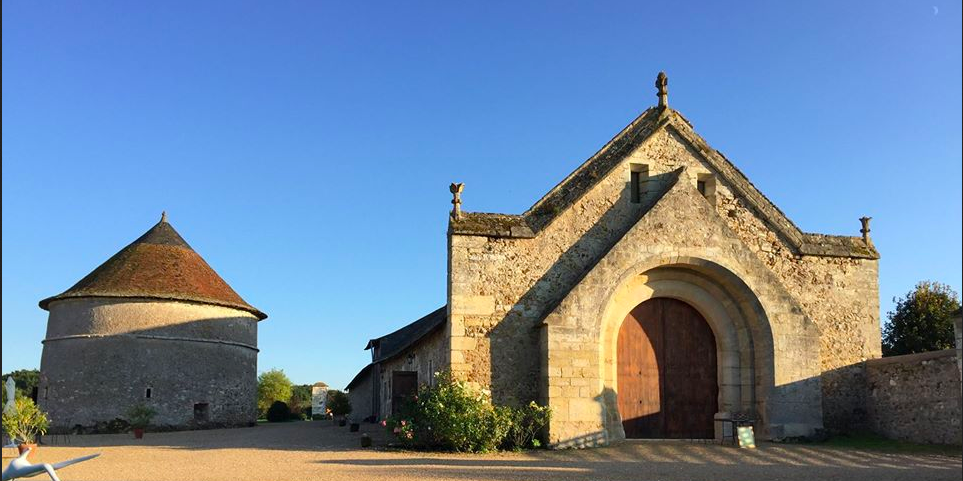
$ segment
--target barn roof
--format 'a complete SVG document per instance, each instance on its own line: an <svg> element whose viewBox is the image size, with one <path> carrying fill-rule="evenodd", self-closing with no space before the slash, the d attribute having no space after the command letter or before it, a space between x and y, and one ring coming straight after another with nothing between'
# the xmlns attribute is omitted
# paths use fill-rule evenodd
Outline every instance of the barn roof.
<svg viewBox="0 0 963 481"><path fill-rule="evenodd" d="M377 348L378 356L372 361L375 363L390 359L400 354L436 329L444 325L447 319L447 304L417 320L389 334L369 341L365 349Z"/></svg>
<svg viewBox="0 0 963 481"><path fill-rule="evenodd" d="M244 301L191 247L168 222L165 214L158 223L140 237L117 253L63 293L41 300L38 305L47 311L51 302L67 299L97 297L120 298L141 298L195 302L229 307L251 312L261 321L268 316Z"/></svg>

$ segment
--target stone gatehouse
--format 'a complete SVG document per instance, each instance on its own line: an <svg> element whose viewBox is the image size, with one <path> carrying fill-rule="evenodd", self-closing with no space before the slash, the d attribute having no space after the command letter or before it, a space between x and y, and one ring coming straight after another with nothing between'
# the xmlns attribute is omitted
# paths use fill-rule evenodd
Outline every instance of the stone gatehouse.
<svg viewBox="0 0 963 481"><path fill-rule="evenodd" d="M495 402L516 404L536 400L554 409L547 436L556 446L593 445L630 437L711 437L719 434L719 420L738 414L754 417L757 435L766 438L805 437L825 428L843 427L863 409L863 361L880 357L878 254L869 237L869 218L862 218L862 236L835 236L802 232L731 163L697 134L688 119L668 106L666 78L661 73L656 83L659 103L643 113L522 215L462 212L462 184L452 184L454 208L448 221L448 305L405 328L371 342L373 361L348 385L353 398L377 418L391 413L393 403L436 370L445 369L491 392ZM390 357L377 352L386 342L392 346Z"/></svg>

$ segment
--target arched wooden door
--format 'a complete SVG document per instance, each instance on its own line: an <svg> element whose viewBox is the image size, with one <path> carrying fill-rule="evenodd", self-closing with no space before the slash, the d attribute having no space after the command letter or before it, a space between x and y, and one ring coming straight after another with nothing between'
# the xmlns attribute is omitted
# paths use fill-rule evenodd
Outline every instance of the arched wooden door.
<svg viewBox="0 0 963 481"><path fill-rule="evenodd" d="M714 336L709 326L699 312L685 302L666 298L654 298L640 304L629 313L620 328L617 351L618 373L618 406L627 438L712 438L714 434L713 417L717 410L717 397L718 393L716 349Z"/></svg>

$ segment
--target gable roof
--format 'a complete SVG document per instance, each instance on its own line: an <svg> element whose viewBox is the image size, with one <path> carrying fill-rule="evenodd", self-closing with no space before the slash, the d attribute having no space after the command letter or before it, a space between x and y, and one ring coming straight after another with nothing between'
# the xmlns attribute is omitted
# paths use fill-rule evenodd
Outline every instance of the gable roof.
<svg viewBox="0 0 963 481"><path fill-rule="evenodd" d="M67 299L97 297L120 298L141 298L197 302L234 308L250 312L260 320L266 319L267 315L245 302L191 247L168 222L165 214L160 221L139 238L121 250L63 293L41 300L38 305L47 311L51 302Z"/></svg>
<svg viewBox="0 0 963 481"><path fill-rule="evenodd" d="M389 334L369 341L364 350L377 349L378 356L371 362L376 363L391 359L401 354L420 340L445 324L447 320L447 304L415 321Z"/></svg>
<svg viewBox="0 0 963 481"><path fill-rule="evenodd" d="M451 217L449 229L452 234L515 238L531 238L536 236L598 183L644 142L662 129L675 133L692 147L739 196L791 246L801 254L808 255L878 259L879 255L875 248L860 237L838 236L804 233L780 210L753 185L744 174L722 154L708 145L692 128L691 123L678 112L667 107L654 107L646 110L599 150L524 213L519 215L480 213L463 213L457 218Z"/></svg>

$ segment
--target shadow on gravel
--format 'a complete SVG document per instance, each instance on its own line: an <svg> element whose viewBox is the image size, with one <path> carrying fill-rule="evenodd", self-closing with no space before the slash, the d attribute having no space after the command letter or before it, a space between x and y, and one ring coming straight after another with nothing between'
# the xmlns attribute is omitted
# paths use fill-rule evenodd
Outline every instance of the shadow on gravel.
<svg viewBox="0 0 963 481"><path fill-rule="evenodd" d="M873 481L884 479L959 479L962 467L960 458L941 456L915 456L816 448L808 446L763 444L758 450L742 450L729 446L710 445L673 442L648 442L644 443L629 443L603 448L573 451L535 451L517 454L480 455L404 453L411 457L340 459L321 460L316 463L384 468L393 476L432 477L503 479L699 479L732 479L744 476L748 479L863 479Z"/></svg>
<svg viewBox="0 0 963 481"><path fill-rule="evenodd" d="M121 434L74 435L68 438L52 437L45 439L43 445L58 447L155 447L194 450L237 449L255 449L289 451L347 451L360 449L361 433L367 433L372 437L374 446L384 446L384 428L374 424L363 424L359 432L351 433L347 427L340 427L329 421L303 421L273 424L261 424L255 427L150 433L146 433L143 439L135 439L131 433Z"/></svg>

